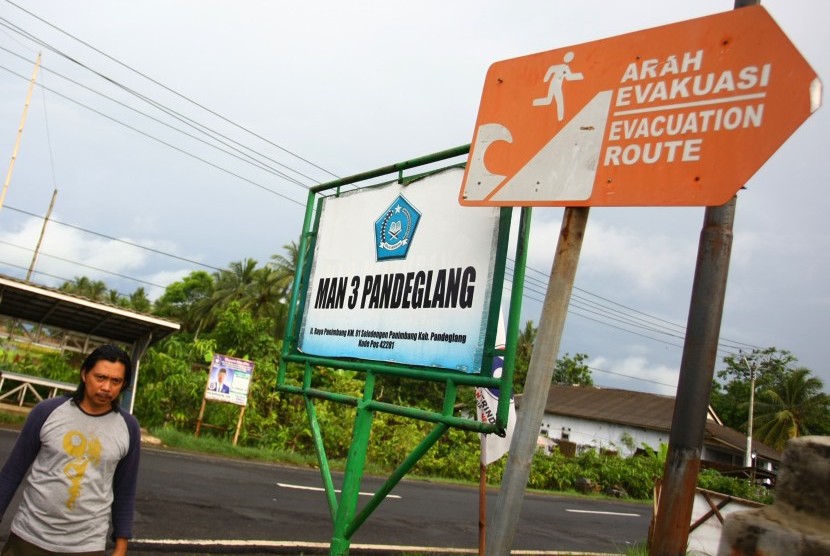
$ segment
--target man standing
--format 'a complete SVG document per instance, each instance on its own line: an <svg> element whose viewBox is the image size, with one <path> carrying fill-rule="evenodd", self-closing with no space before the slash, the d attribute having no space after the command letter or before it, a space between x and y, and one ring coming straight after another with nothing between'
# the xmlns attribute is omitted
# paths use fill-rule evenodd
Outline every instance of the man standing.
<svg viewBox="0 0 830 556"><path fill-rule="evenodd" d="M115 547L113 556L125 556L132 528L140 449L140 429L137 420L118 406L117 401L121 392L131 381L132 365L128 355L115 345L104 345L94 350L81 365L79 385L73 395L44 400L33 408L7 461L0 472L0 519L4 513L27 471L31 467L19 507L11 525L11 533L0 555L5 556L62 555L103 556L111 517Z"/></svg>

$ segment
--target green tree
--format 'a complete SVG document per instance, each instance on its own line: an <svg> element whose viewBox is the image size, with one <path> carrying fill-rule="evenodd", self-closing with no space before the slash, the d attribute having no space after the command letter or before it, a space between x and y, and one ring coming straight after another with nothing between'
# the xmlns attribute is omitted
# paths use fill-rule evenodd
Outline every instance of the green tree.
<svg viewBox="0 0 830 556"><path fill-rule="evenodd" d="M798 360L788 351L770 347L763 349L756 349L747 354L742 353L726 355L723 360L725 367L717 372L710 398L710 404L726 426L746 433L748 422L748 410L751 386L751 374L755 374L756 398L758 392L769 386L788 371Z"/></svg>
<svg viewBox="0 0 830 556"><path fill-rule="evenodd" d="M577 353L573 358L567 353L556 361L552 383L563 384L575 384L587 386L593 386L591 370L585 363L589 355ZM531 320L528 320L517 338L516 356L514 372L514 388L517 394L523 392L532 353L538 331Z"/></svg>
<svg viewBox="0 0 830 556"><path fill-rule="evenodd" d="M514 390L518 394L523 392L531 357L532 352L537 333L537 329L534 325L532 320L528 320L517 338L516 355L514 369Z"/></svg>
<svg viewBox="0 0 830 556"><path fill-rule="evenodd" d="M189 432L194 431L206 385L206 372L215 349L215 342L211 340L193 340L180 333L167 338L147 351L142 360L138 387L136 391L135 413L144 427L172 426L179 430Z"/></svg>
<svg viewBox="0 0 830 556"><path fill-rule="evenodd" d="M228 307L234 301L242 303L251 297L251 291L254 287L257 274L257 261L251 258L247 258L240 261L231 262L228 269L214 273L214 289L211 301L214 310L217 314Z"/></svg>
<svg viewBox="0 0 830 556"><path fill-rule="evenodd" d="M788 351L771 347L763 349L756 349L748 354L740 353L724 357L725 368L718 371L711 395L710 403L725 425L745 433L747 429L752 374L755 373L755 403L753 425L753 437L772 446L783 446L790 433L807 434L825 434L830 432L830 415L821 381L811 376L811 371L797 365L798 359Z"/></svg>
<svg viewBox="0 0 830 556"><path fill-rule="evenodd" d="M299 260L299 247L294 241L283 246L286 252L285 256L279 254L275 254L271 256L272 261L267 264L276 272L277 282L277 290L282 294L281 301L284 299L284 303L288 301L297 271L297 267Z"/></svg>
<svg viewBox="0 0 830 556"><path fill-rule="evenodd" d="M151 311L152 305L145 291L144 287L138 287L129 297L129 308L137 312L148 313Z"/></svg>
<svg viewBox="0 0 830 556"><path fill-rule="evenodd" d="M830 397L822 392L823 384L821 380L811 375L811 370L804 368L798 368L785 374L758 393L755 405L754 431L756 438L770 446L782 451L787 440L817 432L816 427L820 427L823 420L827 417L830 404Z"/></svg>
<svg viewBox="0 0 830 556"><path fill-rule="evenodd" d="M257 261L253 259L242 259L244 260L230 263L228 268L213 273L209 297L203 297L194 303L189 314L192 328L190 330L198 337L202 330L212 330L216 324L219 314L235 302L250 307L249 299L253 297L252 292L255 288L255 283L257 275Z"/></svg>
<svg viewBox="0 0 830 556"><path fill-rule="evenodd" d="M153 312L158 316L174 319L182 323L184 331L195 332L199 329L201 321L207 316L208 304L213 292L213 279L207 271L193 271L183 279L168 285L164 292L155 302Z"/></svg>
<svg viewBox="0 0 830 556"><path fill-rule="evenodd" d="M81 296L94 301L106 301L107 287L103 281L93 280L85 276L80 276L71 281L64 282L59 288L59 290L71 294Z"/></svg>
<svg viewBox="0 0 830 556"><path fill-rule="evenodd" d="M108 304L120 307L125 307L128 303L126 299L116 290L112 289L108 289L105 294L102 300L99 300Z"/></svg>
<svg viewBox="0 0 830 556"><path fill-rule="evenodd" d="M299 250L297 243L292 241L291 243L284 245L285 255L275 254L271 256L272 261L266 266L273 271L270 293L275 296L271 301L274 305L273 310L276 327L275 333L278 338L284 335L290 299L294 282L298 272Z"/></svg>
<svg viewBox="0 0 830 556"><path fill-rule="evenodd" d="M584 362L590 357L586 354L578 353L571 358L567 352L565 355L557 360L554 372L553 383L560 384L588 386L593 386L592 374L590 369Z"/></svg>
<svg viewBox="0 0 830 556"><path fill-rule="evenodd" d="M285 302L285 294L280 273L269 265L257 270L254 278L254 282L240 301L243 308L249 311L255 318L268 319L273 323L272 335L275 338L281 338L284 333L284 327L286 319L287 306Z"/></svg>
<svg viewBox="0 0 830 556"><path fill-rule="evenodd" d="M217 315L217 324L209 336L216 341L217 350L221 353L236 357L247 358L268 358L274 360L279 356L279 346L271 334L273 323L263 318L255 318L249 310L243 309L239 301L232 301L229 306Z"/></svg>

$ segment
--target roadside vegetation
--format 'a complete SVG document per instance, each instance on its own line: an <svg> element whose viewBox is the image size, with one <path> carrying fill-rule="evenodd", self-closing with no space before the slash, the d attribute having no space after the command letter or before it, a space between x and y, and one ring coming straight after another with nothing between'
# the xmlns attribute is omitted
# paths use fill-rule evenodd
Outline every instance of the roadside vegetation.
<svg viewBox="0 0 830 556"><path fill-rule="evenodd" d="M218 319L215 338L195 340L178 335L150 350L141 362L140 381L134 412L148 432L161 440L164 446L201 453L311 467L318 465L302 399L296 396L280 396L275 390L278 343L236 306L231 306ZM662 475L666 446L651 450L644 447L639 456L621 457L607 451L585 450L570 458L555 449L549 456L540 451L533 460L528 487L540 491L617 496L643 501L651 499L655 482ZM200 436L194 434L206 382L208 363L213 352L234 352L230 345L243 346L251 350L242 353L257 361L247 408L236 447L232 444L240 409L232 404L207 403ZM479 480L479 437L474 433L452 429L418 462L411 475L427 479L474 483ZM373 424L366 473L388 475L427 434L433 425L378 412ZM327 456L332 469L343 469L351 437L354 409L327 401L316 404ZM77 374L78 362L57 354L35 354L16 359L19 367L6 356L2 366L11 371L46 376L36 370L59 371L64 381ZM769 494L752 489L746 481L725 477L711 470L700 474L700 486L735 496L769 502ZM387 380L379 390L383 400L418 405L437 397L439 390L428 385L397 384ZM326 368L321 374L329 389L358 395L363 383L356 373ZM507 458L503 458L488 467L488 483L499 485ZM4 415L1 420L20 423L20 415ZM466 403L472 408L472 393L466 393ZM224 336L234 330L233 339Z"/></svg>
<svg viewBox="0 0 830 556"><path fill-rule="evenodd" d="M275 387L288 298L298 255L295 243L262 267L251 258L231 264L228 269L211 274L199 270L170 285L159 299L151 303L141 288L126 298L108 290L104 284L81 277L60 287L66 292L179 321L183 331L153 346L142 359L134 411L142 426L168 446L193 451L306 466L318 465L302 397L278 394ZM712 405L729 427L745 432L750 382L749 369L756 370L755 437L778 448L789 438L806 434L830 434L830 403L821 383L788 352L769 348L739 357L726 357L713 389ZM665 461L665 446L604 446L577 451L571 458L557 451L535 454L528 486L542 491L603 493L635 500L650 500ZM479 475L479 435L451 428L419 461L411 475L439 480L477 482ZM365 472L384 475L392 471L432 429L432 424L378 412L373 422ZM255 368L237 446L232 445L240 412L239 405L207 402L200 437L194 435L206 385L209 366L213 353L254 360ZM76 383L80 356L45 350L29 350L8 340L0 346L0 369ZM315 405L329 464L335 469L343 467L351 439L354 409L322 400ZM432 410L441 407L444 385L382 375L375 387L377 401ZM708 470L699 474L700 487L752 500L770 501L769 492L751 487L746 480L733 479ZM320 388L360 397L363 384L361 373L328 368L319 371ZM565 355L557 363L554 383L592 385L586 354ZM515 390L521 393L536 332L532 322L525 324L518 341ZM474 412L473 389L460 389L456 410L461 414ZM488 482L493 485L500 483L506 457L488 467ZM0 422L20 422L20 416L0 414ZM625 457L616 454L636 451L637 455Z"/></svg>

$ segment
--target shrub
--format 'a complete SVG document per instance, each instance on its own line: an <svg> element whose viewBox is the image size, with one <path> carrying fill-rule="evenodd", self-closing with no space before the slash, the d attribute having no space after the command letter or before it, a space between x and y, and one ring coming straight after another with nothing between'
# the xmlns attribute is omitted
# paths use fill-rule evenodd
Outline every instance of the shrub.
<svg viewBox="0 0 830 556"><path fill-rule="evenodd" d="M754 487L748 480L725 476L712 469L708 469L700 472L698 479L698 487L736 497L768 504L772 503L772 495L768 489L764 487Z"/></svg>

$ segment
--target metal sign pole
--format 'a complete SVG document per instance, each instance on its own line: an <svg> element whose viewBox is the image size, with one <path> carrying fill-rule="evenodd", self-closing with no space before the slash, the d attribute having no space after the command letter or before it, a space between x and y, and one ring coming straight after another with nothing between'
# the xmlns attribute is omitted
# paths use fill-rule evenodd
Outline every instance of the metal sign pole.
<svg viewBox="0 0 830 556"><path fill-rule="evenodd" d="M733 237L732 233L737 197L719 207L707 207L699 244L698 256L677 391L662 489L650 541L650 553L656 556L685 555L687 546L704 434L716 358ZM760 4L760 0L735 0L734 9Z"/></svg>
<svg viewBox="0 0 830 556"><path fill-rule="evenodd" d="M347 530L354 517L358 501L359 492L364 470L367 451L374 416L374 412L363 404L358 404L354 426L352 443L348 455L344 474L342 491L334 522L334 531L330 546L330 556L344 556L348 554L351 540ZM364 385L364 401L370 400L373 396L374 386L374 375L369 372Z"/></svg>
<svg viewBox="0 0 830 556"><path fill-rule="evenodd" d="M655 556L684 556L686 552L710 395L718 344L732 244L732 231L736 202L734 196L731 201L720 207L707 207L701 233L685 340L661 493L649 553Z"/></svg>
<svg viewBox="0 0 830 556"><path fill-rule="evenodd" d="M519 411L500 492L497 501L494 519L486 544L487 554L498 556L509 554L515 533L540 426L553 374L573 285L589 212L589 207L569 207L565 210L536 340L533 348L520 411Z"/></svg>

